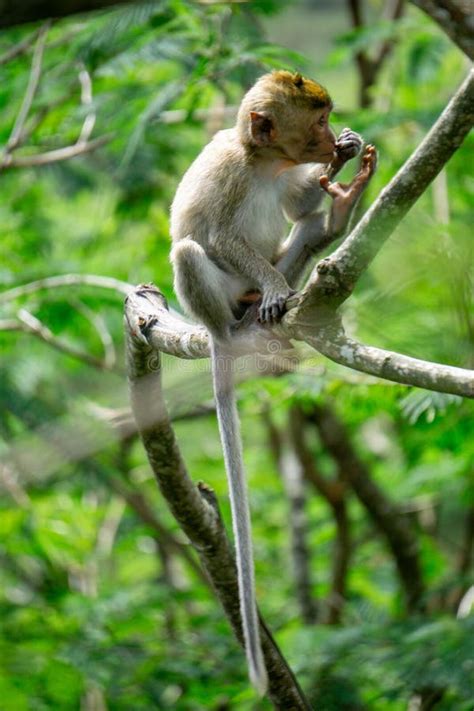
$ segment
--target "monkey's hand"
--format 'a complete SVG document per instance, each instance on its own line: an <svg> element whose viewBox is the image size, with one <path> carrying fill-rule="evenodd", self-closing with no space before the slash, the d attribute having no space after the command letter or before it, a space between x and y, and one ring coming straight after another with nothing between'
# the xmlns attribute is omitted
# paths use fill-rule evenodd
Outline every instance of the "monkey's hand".
<svg viewBox="0 0 474 711"><path fill-rule="evenodd" d="M335 149L336 155L331 164L331 173L333 176L343 167L345 163L358 155L361 150L363 144L363 140L361 136L350 128L346 127L342 131L336 142Z"/></svg>
<svg viewBox="0 0 474 711"><path fill-rule="evenodd" d="M285 305L286 301L295 291L290 288L282 275L275 271L274 279L270 285L264 287L262 301L258 311L258 321L261 323L276 323L281 319L285 311Z"/></svg>
<svg viewBox="0 0 474 711"><path fill-rule="evenodd" d="M359 198L366 187L376 168L377 158L377 153L375 147L371 145L367 145L363 154L360 168L357 174L349 184L345 184L337 182L332 183L327 175L321 176L320 181L320 185L331 197L333 201L331 209L329 224L329 231L332 236L336 236L342 233L346 228L349 222L351 214Z"/></svg>
<svg viewBox="0 0 474 711"><path fill-rule="evenodd" d="M359 154L363 144L363 140L361 136L350 128L346 127L342 131L336 142L336 153L345 163Z"/></svg>

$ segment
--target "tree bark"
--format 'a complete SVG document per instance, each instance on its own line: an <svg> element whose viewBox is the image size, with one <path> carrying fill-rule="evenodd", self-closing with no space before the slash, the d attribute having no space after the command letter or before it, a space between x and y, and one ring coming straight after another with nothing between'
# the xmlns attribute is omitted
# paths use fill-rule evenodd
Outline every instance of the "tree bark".
<svg viewBox="0 0 474 711"><path fill-rule="evenodd" d="M458 1L454 0L410 0L414 5L431 17L461 50L472 60L474 60L474 17L471 0Z"/></svg>

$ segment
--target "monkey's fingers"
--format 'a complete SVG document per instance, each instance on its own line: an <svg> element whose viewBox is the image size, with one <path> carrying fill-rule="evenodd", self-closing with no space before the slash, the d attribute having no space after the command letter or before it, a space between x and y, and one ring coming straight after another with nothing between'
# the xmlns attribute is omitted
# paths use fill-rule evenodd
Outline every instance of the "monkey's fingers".
<svg viewBox="0 0 474 711"><path fill-rule="evenodd" d="M359 170L352 182L352 186L355 186L359 184L366 184L375 172L377 161L377 151L373 145L367 145L361 160L361 165Z"/></svg>
<svg viewBox="0 0 474 711"><path fill-rule="evenodd" d="M346 150L350 148L361 148L361 143L357 140L349 136L338 140L336 144L336 150Z"/></svg>
<svg viewBox="0 0 474 711"><path fill-rule="evenodd" d="M268 296L264 297L258 312L257 320L263 324L267 323L272 324L279 322L283 316L286 310L286 302L288 298L296 292L291 289L286 293L274 293Z"/></svg>
<svg viewBox="0 0 474 711"><path fill-rule="evenodd" d="M277 322L281 318L284 301L279 299L278 301L271 303L261 307L259 311L259 315L258 320L262 323L272 324Z"/></svg>
<svg viewBox="0 0 474 711"><path fill-rule="evenodd" d="M358 134L350 128L348 127L344 127L346 128L343 128L338 138L338 141L349 136L359 137L359 134Z"/></svg>
<svg viewBox="0 0 474 711"><path fill-rule="evenodd" d="M377 152L375 148L372 144L368 144L365 149L362 159L362 163L361 168L366 170L370 172L371 176L375 170L377 162Z"/></svg>
<svg viewBox="0 0 474 711"><path fill-rule="evenodd" d="M344 195L344 186L338 182L332 183L327 175L324 175L319 178L320 185L333 199Z"/></svg>

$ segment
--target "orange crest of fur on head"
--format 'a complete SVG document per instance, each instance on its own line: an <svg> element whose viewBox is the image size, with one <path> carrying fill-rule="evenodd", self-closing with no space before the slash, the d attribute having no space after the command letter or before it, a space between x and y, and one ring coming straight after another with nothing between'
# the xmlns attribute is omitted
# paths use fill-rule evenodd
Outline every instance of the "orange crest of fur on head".
<svg viewBox="0 0 474 711"><path fill-rule="evenodd" d="M289 97L295 101L304 103L313 108L322 108L328 106L332 106L332 102L329 93L323 86L312 80L304 77L300 74L284 70L278 70L266 75L259 80L267 78L275 84L281 86L282 90L287 92Z"/></svg>

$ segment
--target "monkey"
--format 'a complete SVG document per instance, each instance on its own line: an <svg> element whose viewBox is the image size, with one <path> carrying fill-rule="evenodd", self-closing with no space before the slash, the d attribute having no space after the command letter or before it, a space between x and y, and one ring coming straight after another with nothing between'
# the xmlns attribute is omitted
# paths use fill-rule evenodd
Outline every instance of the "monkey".
<svg viewBox="0 0 474 711"><path fill-rule="evenodd" d="M347 161L359 154L363 142L360 135L345 127L338 139L328 123L333 106L328 91L318 83L288 71L279 70L261 76L243 97L234 128L219 131L187 170L178 187L171 208L170 228L172 243L170 257L174 272L174 290L185 312L205 326L209 332L213 382L218 422L228 482L235 545L243 636L251 682L263 697L268 681L260 640L256 602L249 506L238 415L235 398L232 369L232 349L243 312L251 304L256 304L257 322L269 328L283 317L287 300L293 293L310 257L344 231L354 206L375 169L376 151L371 145L366 148L360 171L349 185L330 182ZM329 218L316 210L326 192L334 199ZM288 238L284 240L288 222L295 223Z"/></svg>

